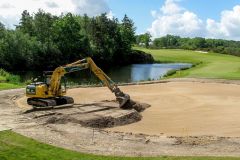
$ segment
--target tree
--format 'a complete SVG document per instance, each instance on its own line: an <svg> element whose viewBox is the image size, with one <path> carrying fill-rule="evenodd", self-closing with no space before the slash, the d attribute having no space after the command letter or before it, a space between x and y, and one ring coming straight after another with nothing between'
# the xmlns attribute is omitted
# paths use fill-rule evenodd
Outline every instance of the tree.
<svg viewBox="0 0 240 160"><path fill-rule="evenodd" d="M65 63L75 60L73 59L78 59L82 57L88 56L89 52L89 43L86 36L80 33L82 28L76 17L74 16L70 13L69 13L55 21L53 25L53 40L62 53L62 61L67 62Z"/></svg>
<svg viewBox="0 0 240 160"><path fill-rule="evenodd" d="M197 37L193 39L193 45L197 48L205 48L206 47L206 43L205 39L200 37Z"/></svg>
<svg viewBox="0 0 240 160"><path fill-rule="evenodd" d="M125 15L122 21L122 24L120 26L120 31L122 39L123 44L126 48L123 50L127 51L128 54L131 50L132 45L135 43L135 33L136 27L135 29L134 24L132 20L127 17L129 16Z"/></svg>
<svg viewBox="0 0 240 160"><path fill-rule="evenodd" d="M101 16L95 17L91 19L89 26L89 30L88 30L91 49L93 53L94 59L100 63L101 64L105 64L106 66L113 63L114 56L118 51L118 49L121 50L119 47L122 43L118 38L120 35L118 28L118 23L117 19L108 19L106 15L107 14L102 14Z"/></svg>
<svg viewBox="0 0 240 160"><path fill-rule="evenodd" d="M148 31L147 33L136 36L136 43L139 45L144 45L147 49L150 45L151 39L151 35Z"/></svg>
<svg viewBox="0 0 240 160"><path fill-rule="evenodd" d="M3 65L4 61L3 54L4 52L2 48L3 45L4 47L4 42L6 31L4 24L3 25L0 21L0 68L2 63Z"/></svg>
<svg viewBox="0 0 240 160"><path fill-rule="evenodd" d="M2 56L3 62L1 67L7 68L9 70L16 70L16 69L20 71L25 69L30 68L34 65L34 54L38 53L39 43L32 37L31 37L27 34L25 34L18 30L14 31L6 31L6 35L0 46L0 50L1 50L3 54Z"/></svg>
<svg viewBox="0 0 240 160"><path fill-rule="evenodd" d="M57 19L57 17L50 14L51 13L46 13L42 10L39 10L34 16L34 26L35 34L34 34L37 38L40 41L47 44L52 43L50 42L51 40L53 31L52 28L53 24Z"/></svg>
<svg viewBox="0 0 240 160"><path fill-rule="evenodd" d="M16 27L19 29L24 33L27 33L31 36L33 36L35 31L34 30L33 18L29 13L27 10L24 10L22 14L22 17L21 17L19 25Z"/></svg>

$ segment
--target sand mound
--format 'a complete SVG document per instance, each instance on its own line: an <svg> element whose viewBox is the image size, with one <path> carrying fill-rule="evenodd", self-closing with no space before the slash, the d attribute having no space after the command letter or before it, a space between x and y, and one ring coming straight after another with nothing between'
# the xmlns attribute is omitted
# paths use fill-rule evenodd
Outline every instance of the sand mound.
<svg viewBox="0 0 240 160"><path fill-rule="evenodd" d="M113 101L103 101L103 102L88 104L77 104L72 106L68 108L57 108L49 110L29 110L25 112L25 115L31 117L35 121L37 121L43 124L59 124L74 123L79 124L85 127L100 128L107 128L129 124L136 122L141 120L143 118L139 112L144 110L150 106L149 104L134 103L134 109L130 109L124 110L119 108L117 102Z"/></svg>

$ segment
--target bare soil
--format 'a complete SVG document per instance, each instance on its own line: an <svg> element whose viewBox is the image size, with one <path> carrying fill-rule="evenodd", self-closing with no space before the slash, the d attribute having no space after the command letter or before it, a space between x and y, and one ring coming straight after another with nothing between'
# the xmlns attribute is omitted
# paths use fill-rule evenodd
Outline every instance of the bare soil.
<svg viewBox="0 0 240 160"><path fill-rule="evenodd" d="M26 98L18 98L24 95L24 89L3 91L0 92L0 130L9 129L42 142L82 152L109 155L138 156L179 155L187 156L189 155L194 156L198 155L205 156L240 156L240 134L239 136L240 120L239 116L240 110L240 81L211 80L197 79L176 79L174 80L157 82L155 84L123 86L119 88L130 95L133 100L150 104L152 106L140 114L134 110L119 110L116 106L113 95L105 87L83 88L78 88L69 90L68 95L74 97L76 104L70 108L65 108L35 112L24 112L30 109L26 104ZM99 126L99 117L108 117L106 121L100 123L105 125ZM126 118L125 115L132 115ZM137 116L138 114L142 119Z"/></svg>
<svg viewBox="0 0 240 160"><path fill-rule="evenodd" d="M114 101L105 101L101 102L87 104L76 104L69 106L69 105L51 109L44 110L44 109L39 110L35 110L31 109L24 112L25 116L27 116L31 118L35 121L39 123L40 122L45 125L50 124L63 124L72 123L79 124L84 127L101 128L107 128L124 125L133 123L141 120L142 118L141 114L134 109L123 110L119 108L119 104Z"/></svg>

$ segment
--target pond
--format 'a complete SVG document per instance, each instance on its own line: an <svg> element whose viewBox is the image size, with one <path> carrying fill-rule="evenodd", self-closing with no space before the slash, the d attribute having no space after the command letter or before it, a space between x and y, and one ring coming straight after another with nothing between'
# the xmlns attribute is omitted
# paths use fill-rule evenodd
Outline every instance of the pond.
<svg viewBox="0 0 240 160"><path fill-rule="evenodd" d="M153 80L157 80L163 77L168 71L173 70L177 70L185 68L191 68L193 64L183 63L167 63L163 64L133 64L128 66L120 67L116 67L111 69L105 70L106 74L114 81L118 83L125 82L135 82ZM76 85L83 84L98 84L99 80L97 79L93 73L88 70L72 73L66 75L67 79L67 82L71 85L78 84ZM21 76L21 80L24 81L28 79L35 78L42 75L42 73L40 72L18 72L14 74L17 74Z"/></svg>

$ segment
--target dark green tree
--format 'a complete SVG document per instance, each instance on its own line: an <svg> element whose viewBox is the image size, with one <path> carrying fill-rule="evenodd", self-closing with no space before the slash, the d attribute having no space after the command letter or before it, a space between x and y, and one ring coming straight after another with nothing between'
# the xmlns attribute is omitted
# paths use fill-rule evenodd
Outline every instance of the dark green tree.
<svg viewBox="0 0 240 160"><path fill-rule="evenodd" d="M95 60L99 61L100 64L104 64L107 65L113 63L113 58L117 51L119 47L118 47L120 42L121 45L121 43L117 38L119 35L118 27L118 23L117 19L108 19L106 15L107 14L102 14L101 16L95 17L91 19L89 27L89 32L88 30L90 41L90 46L94 56Z"/></svg>
<svg viewBox="0 0 240 160"><path fill-rule="evenodd" d="M19 25L18 24L17 29L20 29L23 33L27 33L31 36L34 36L35 31L34 29L34 25L33 18L27 10L24 10L22 14L22 17L21 17Z"/></svg>
<svg viewBox="0 0 240 160"><path fill-rule="evenodd" d="M79 59L80 57L84 57L89 56L89 53L90 49L88 40L86 36L81 33L82 28L76 17L70 13L69 13L64 16L58 19L53 25L53 32L54 32L53 36L53 40L54 42L62 53L62 58L61 56L62 61L66 63L69 62L73 61L75 59Z"/></svg>
<svg viewBox="0 0 240 160"><path fill-rule="evenodd" d="M135 42L136 41L135 37L135 33L136 27L135 29L133 21L129 18L128 17L126 14L122 20L122 24L120 26L120 31L122 39L123 46L125 47L124 49L128 54L131 50L132 46Z"/></svg>
<svg viewBox="0 0 240 160"><path fill-rule="evenodd" d="M147 33L139 35L136 36L136 43L139 45L143 46L144 44L144 47L149 48L151 40L151 35L148 31Z"/></svg>

